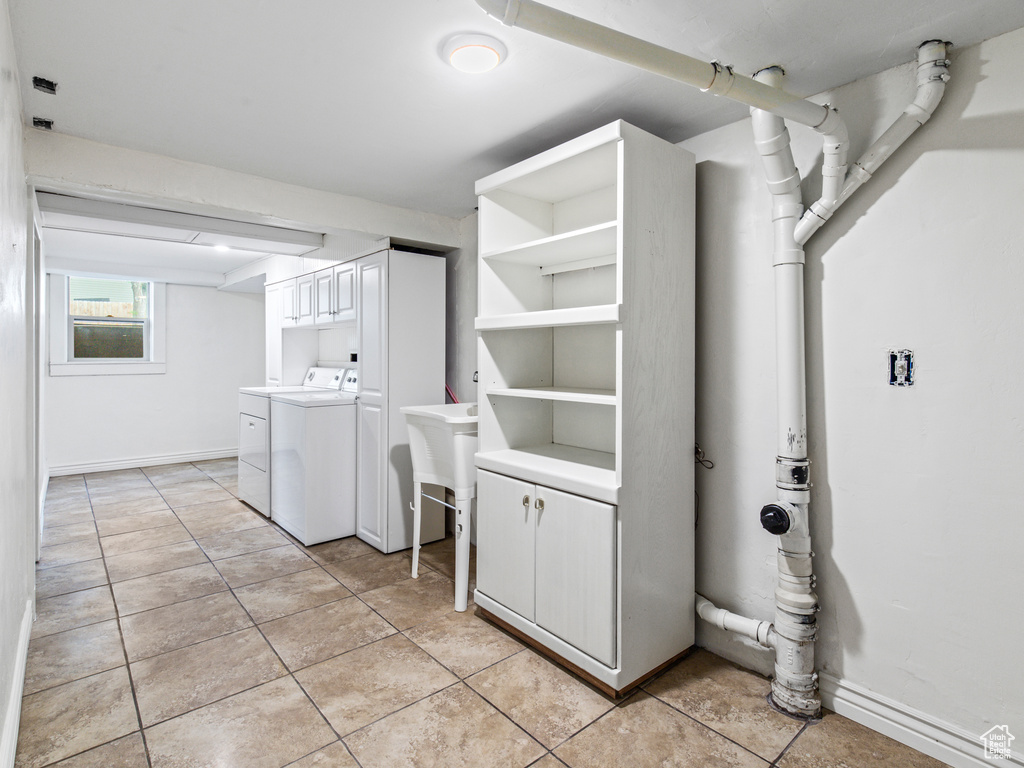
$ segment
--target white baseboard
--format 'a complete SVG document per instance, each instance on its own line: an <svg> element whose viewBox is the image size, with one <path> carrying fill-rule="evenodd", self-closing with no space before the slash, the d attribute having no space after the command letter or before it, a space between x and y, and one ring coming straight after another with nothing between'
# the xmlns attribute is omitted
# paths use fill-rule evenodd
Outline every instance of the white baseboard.
<svg viewBox="0 0 1024 768"><path fill-rule="evenodd" d="M231 458L237 456L237 448L230 448L221 450L169 455L153 456L68 465L50 466L49 473L51 477L145 467L150 466L200 461L224 458Z"/></svg>
<svg viewBox="0 0 1024 768"><path fill-rule="evenodd" d="M1015 751L1010 759L985 759L980 734L969 733L961 728L909 707L857 685L825 673L819 673L819 679L822 702L825 707L956 768L1009 768L1013 766L1024 766L1024 758Z"/></svg>
<svg viewBox="0 0 1024 768"><path fill-rule="evenodd" d="M21 623L18 644L13 662L14 669L3 723L2 735L0 735L0 768L10 768L14 767L19 730L22 699L29 641L34 612L34 601L30 598L26 603Z"/></svg>

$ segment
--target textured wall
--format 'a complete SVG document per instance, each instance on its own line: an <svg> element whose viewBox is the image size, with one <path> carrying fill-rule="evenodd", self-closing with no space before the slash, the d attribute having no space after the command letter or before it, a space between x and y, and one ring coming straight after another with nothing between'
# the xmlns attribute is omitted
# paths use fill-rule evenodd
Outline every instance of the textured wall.
<svg viewBox="0 0 1024 768"><path fill-rule="evenodd" d="M16 679L19 657L27 649L18 647L27 602L32 596L35 547L32 483L29 478L31 407L28 389L29 353L26 303L27 201L22 154L22 116L7 1L0 0L0 372L0 533L0 714L0 728L4 729L0 750L0 762L13 755L13 745L9 740L18 734L7 732L16 724L20 706L21 681Z"/></svg>

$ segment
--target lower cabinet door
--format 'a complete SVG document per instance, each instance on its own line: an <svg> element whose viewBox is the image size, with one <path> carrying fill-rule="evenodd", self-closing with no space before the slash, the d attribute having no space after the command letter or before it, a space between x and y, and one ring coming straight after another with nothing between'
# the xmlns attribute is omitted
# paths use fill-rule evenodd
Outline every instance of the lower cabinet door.
<svg viewBox="0 0 1024 768"><path fill-rule="evenodd" d="M616 507L574 495L538 486L536 490L538 508L536 512L536 623L540 626L610 667L616 667L616 614Z"/></svg>
<svg viewBox="0 0 1024 768"><path fill-rule="evenodd" d="M477 483L477 589L531 622L534 618L535 575L534 560L535 532L534 485L486 471L478 471Z"/></svg>
<svg viewBox="0 0 1024 768"><path fill-rule="evenodd" d="M381 454L383 426L381 409L379 405L358 403L357 440L358 447L356 492L357 496L357 536L379 549L384 550L384 532L382 481L383 476Z"/></svg>

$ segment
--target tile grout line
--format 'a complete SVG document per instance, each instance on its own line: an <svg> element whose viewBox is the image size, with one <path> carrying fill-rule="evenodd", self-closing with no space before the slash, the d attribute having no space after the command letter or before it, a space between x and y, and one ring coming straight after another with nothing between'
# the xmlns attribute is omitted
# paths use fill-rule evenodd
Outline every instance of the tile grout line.
<svg viewBox="0 0 1024 768"><path fill-rule="evenodd" d="M234 692L213 701L207 702L200 706L158 722L163 723L179 718L203 708L222 701L245 692L253 690L274 680L279 680L289 676L294 682L298 688L314 708L314 709L335 735L337 737L337 741L340 742L349 753L351 755L351 751L350 751L340 735L333 726L330 721L312 699L309 694L301 684L295 677L295 672L291 670L272 643L268 639L259 623L257 623L254 617L246 606L242 602L235 593L236 588L229 584L224 576L216 566L216 561L212 560L199 543L199 540L195 537L177 514L177 510L171 507L171 510L186 529L192 538L192 539L203 553L209 563L213 565L219 576L224 583L228 591L236 601L241 609L243 610L251 623L251 627L244 627L237 630L219 635L217 637L195 642L183 647L184 648L193 647L209 640L215 639L251 629L253 629L258 632L271 651L277 659L281 666L285 670L285 674L275 678L269 681L265 681L248 687L242 690ZM314 563L314 567L321 570L346 589L349 589L337 579L334 575L329 572L316 560L307 553L303 552L304 555L310 559L310 561ZM259 584L278 578L303 572L306 570L312 570L315 568L309 568L293 572L289 574L284 574L255 582L252 582L252 584ZM234 557L241 557L250 554L266 551L269 549L273 549L275 547L268 547L267 549L259 550L255 550L249 553L244 553ZM302 551L298 546L285 539L286 542L300 551ZM279 530L279 526L273 526L272 522L268 520L266 524ZM236 533L239 531L231 531L224 534L212 534L215 535L228 535L232 533ZM313 754L321 749L325 748L328 744L313 751L309 754ZM251 584L245 584L243 585L239 585L239 589L246 586L251 586ZM164 654L156 654L155 656L147 658L155 658L158 656ZM286 616L278 617L276 618L284 618L288 615L295 615L293 614L286 614ZM356 595L349 590L351 594L349 595L354 597ZM165 504L167 502L161 492L161 498L164 498ZM229 557L230 558L221 558L221 560L233 559ZM329 601L327 604L338 601ZM337 600L348 599L344 597ZM298 759L302 759L308 755L298 758ZM140 727L141 725L141 714L140 716ZM188 601L179 601L183 603ZM176 651L181 649L172 649ZM166 653L173 652L171 651L167 651ZM237 500L237 496L233 498ZM245 531L249 529L241 529ZM321 606L313 606L317 608ZM353 759L355 759L354 755L352 755ZM134 683L133 685L133 692L134 690ZM152 724L156 725L157 723Z"/></svg>
<svg viewBox="0 0 1024 768"><path fill-rule="evenodd" d="M780 753L771 764L769 768L776 768L780 763L799 738L804 734L811 724L809 721L805 721L800 729L781 751Z"/></svg>
<svg viewBox="0 0 1024 768"><path fill-rule="evenodd" d="M774 764L774 760L764 757L753 750L698 719L694 716L684 711L670 702L663 699L641 687L640 689L647 695L665 705L702 727L719 736L754 756L765 763L770 768ZM801 728L797 735L803 732ZM781 754L774 759L776 760L782 755Z"/></svg>
<svg viewBox="0 0 1024 768"><path fill-rule="evenodd" d="M118 638L125 670L128 680L139 733L142 740L144 753L148 767L152 765L142 723L133 677L131 671L120 618L120 613L113 592L113 588L106 562L106 555L99 541L98 528L97 530L97 542L100 548L107 588L114 611L114 620L117 626ZM95 526L95 517L91 494L88 483L83 474L83 481L86 487L86 492L91 514ZM79 755L130 735L130 733L115 738L101 744L93 746L75 755ZM60 760L68 759L75 756L71 755ZM87 679L88 676L76 679Z"/></svg>
<svg viewBox="0 0 1024 768"><path fill-rule="evenodd" d="M479 696L479 693L475 691L472 687L465 683L465 678L460 675L443 664L432 655L422 648L404 633L422 625L420 624L414 625L403 630L400 630L396 627L367 602L362 599L361 595L374 590L365 590L361 593L354 592L345 585L343 581L332 573L326 568L325 563L318 559L302 545L288 541L300 551L301 551L314 563L314 567L319 569L344 588L349 591L350 594L336 600L329 601L324 604L330 604L351 597L355 597L359 599L360 603L368 609L375 616L379 618L395 631L394 632L381 639L373 642L378 642L388 637L392 637L397 634L402 635L405 640L411 643L419 650L428 656L433 661L453 675L456 679L453 683L418 699L414 702L412 702L396 711L396 712L407 707L420 702L442 691L461 683L471 690ZM131 663L128 659L127 650L124 639L124 633L121 624L122 619L128 616L141 614L147 612L145 611L139 611L132 614L127 614L123 617L119 608L113 595L113 583L110 578L109 570L107 567L107 555L101 546L100 551L101 553L100 558L93 558L95 559L103 559L104 574L105 573L107 581L105 585L108 589L108 592L114 605L115 613L115 619L117 620L118 624L119 637L122 651L122 656L124 660L127 671L129 675L129 679L132 690L134 704L135 704L137 720L139 724L139 729L143 739L144 745L146 749L147 760L151 761L149 756L148 745L145 739L145 729L142 724L141 716L141 712L139 708L134 677L131 673ZM295 672L292 672L276 650L266 637L262 629L248 609L242 604L235 592L235 588L228 584L222 573L221 575L218 568L217 570L218 574L223 582L228 592L230 592L245 613L248 618L252 623L252 627L256 629L264 640L268 645L287 673L287 675L282 675L282 677L289 676L295 679ZM192 533L178 515L176 509L172 508L160 489L156 487L151 478L146 474L147 479L156 490L161 499L173 513L177 519L185 528L193 542L197 544L206 559L206 563L213 564L216 570L216 563L206 552L199 543L198 539ZM314 707L315 709L327 723L344 747L352 757L358 763L355 757L351 752L344 740L330 724L330 722L302 686L299 684L297 678L295 681L304 694ZM179 568L173 568L166 571L159 571L153 574L147 574L129 579L122 579L120 583L130 581L152 575L157 575L161 573L168 573L186 568L192 566L182 566ZM441 572L435 567L431 566L426 563L422 563L426 568L428 572L436 573L447 581L451 581L445 574ZM336 658L340 656L365 647L373 643L364 643L363 645L350 649L342 654L338 654L329 658ZM279 576L270 577L270 579L265 579L258 582L253 582L254 584L263 583L272 579L287 576L293 574L283 574ZM250 627L246 627L241 629L218 636L221 637L248 629ZM148 551L157 547L153 547L140 550L136 550L131 553L120 553L123 554L134 554L134 552L143 551ZM378 721L395 713L391 712L374 721L375 722L379 722ZM505 717L510 720L506 714L496 707L493 707ZM187 600L180 600L174 603L170 603L169 605L179 604L183 602L187 602ZM253 686L251 686L244 690L250 690L263 684L263 683ZM306 570L312 570L315 568L311 567L311 568L301 570L292 573L300 573ZM197 643L193 643L186 647L190 647L205 641L198 641ZM273 620L280 618L285 618L289 615L295 615L293 614L286 614L285 616L277 617ZM544 745L540 745L546 750L546 754L551 752ZM323 603L321 606L313 606L306 610L311 610L318 607L322 607ZM398 583L405 581L411 580L411 576L409 579L401 579ZM243 553L246 554L252 554L263 550L254 550L253 553ZM202 706L206 706L216 702L210 702ZM237 531L229 531L228 534L233 533L237 533ZM174 716L179 717L187 713L188 712ZM526 649L521 649L515 653L519 653ZM393 584L381 585L384 586L393 586ZM228 697L223 697L217 701L220 701ZM536 741L532 734L528 735ZM141 661L143 659L136 659L135 662ZM275 529L280 530L278 526L274 526ZM88 492L88 485L86 482L87 494ZM142 530L152 530L153 528L148 529L139 529ZM154 526L155 529L163 526ZM345 558L345 560L353 559L355 558ZM90 512L91 510L91 499L90 501ZM95 523L95 518L93 515L94 525ZM231 558L220 558L224 560ZM312 665L308 665L307 667L301 669L305 669ZM477 670L473 674L475 673L483 670ZM162 607L166 607L164 606L157 606L157 608ZM90 747L90 749L94 749L96 747ZM156 654L156 656L163 655L161 654ZM168 718L168 720L175 719L173 718ZM188 505L192 507L197 505ZM146 513L137 513L141 515ZM97 531L97 537L100 538ZM220 534L211 534L215 536ZM250 586L249 584L241 586ZM237 693L245 692L243 690ZM167 720L163 720L162 722L167 722ZM519 726L512 721L514 725ZM270 525L274 525L271 521ZM117 555L109 555L112 557ZM155 609L147 609L147 611ZM298 613L302 611L297 611L295 613ZM146 657L149 658L156 658L155 657ZM189 598L192 599L199 599L197 598ZM141 472L145 475L144 471ZM436 619L431 619L432 621ZM72 590L76 591L80 590ZM180 649L172 649L176 650ZM282 678L274 678L278 679ZM188 710L192 711L196 710Z"/></svg>

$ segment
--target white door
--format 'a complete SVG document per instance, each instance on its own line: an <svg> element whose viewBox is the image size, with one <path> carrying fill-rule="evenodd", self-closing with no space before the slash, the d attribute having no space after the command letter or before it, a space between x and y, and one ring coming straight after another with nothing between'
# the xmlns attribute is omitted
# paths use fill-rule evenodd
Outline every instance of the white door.
<svg viewBox="0 0 1024 768"><path fill-rule="evenodd" d="M358 451L357 460L357 537L380 549L384 550L384 500L383 483L385 478L382 465L382 440L383 432L381 406L374 404L366 404L359 402L358 407L357 440Z"/></svg>
<svg viewBox="0 0 1024 768"><path fill-rule="evenodd" d="M526 619L534 621L535 581L534 553L535 545L535 485L486 471L479 471L477 479L477 586L480 591Z"/></svg>
<svg viewBox="0 0 1024 768"><path fill-rule="evenodd" d="M536 623L576 647L610 667L615 667L615 592L616 507L571 494L537 486L536 517Z"/></svg>

